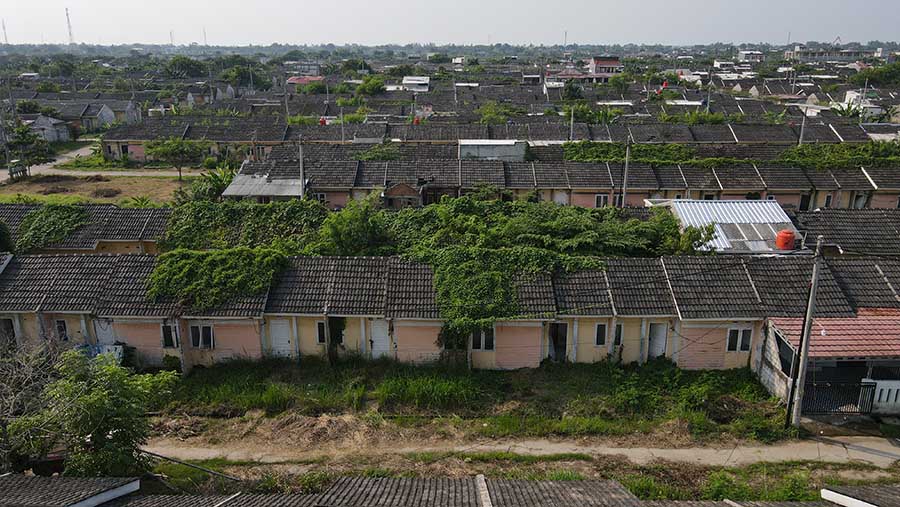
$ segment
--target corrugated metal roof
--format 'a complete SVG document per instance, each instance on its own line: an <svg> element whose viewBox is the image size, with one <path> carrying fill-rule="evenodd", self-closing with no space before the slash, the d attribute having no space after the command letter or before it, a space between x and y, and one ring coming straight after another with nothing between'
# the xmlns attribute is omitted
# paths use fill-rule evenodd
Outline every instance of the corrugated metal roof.
<svg viewBox="0 0 900 507"><path fill-rule="evenodd" d="M719 251L748 252L774 251L774 240L779 230L787 229L797 232L788 216L776 201L738 200L672 200L670 205L673 212L684 227L690 226L699 228L711 225L715 227L715 238L706 244L704 248Z"/></svg>

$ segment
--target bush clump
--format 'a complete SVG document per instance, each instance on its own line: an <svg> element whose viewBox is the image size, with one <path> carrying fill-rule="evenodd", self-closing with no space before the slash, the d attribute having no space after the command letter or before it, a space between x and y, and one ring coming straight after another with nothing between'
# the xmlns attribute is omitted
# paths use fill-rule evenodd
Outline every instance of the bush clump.
<svg viewBox="0 0 900 507"><path fill-rule="evenodd" d="M74 231L86 223L88 219L87 212L83 206L47 204L26 213L20 225L15 249L20 252L25 252L45 247L63 241Z"/></svg>

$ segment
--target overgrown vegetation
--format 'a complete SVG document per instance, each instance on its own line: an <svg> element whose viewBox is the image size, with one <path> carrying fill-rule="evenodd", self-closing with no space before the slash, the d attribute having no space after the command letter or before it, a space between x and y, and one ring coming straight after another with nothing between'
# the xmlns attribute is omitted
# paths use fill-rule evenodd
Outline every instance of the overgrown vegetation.
<svg viewBox="0 0 900 507"><path fill-rule="evenodd" d="M853 143L844 143L806 144L790 148L782 153L780 161L800 167L817 169L863 167L893 167L900 164L900 142L895 141L891 142L872 142L859 144Z"/></svg>
<svg viewBox="0 0 900 507"><path fill-rule="evenodd" d="M570 142L563 145L565 159L580 162L624 162L626 155L626 143L602 143L587 141L579 142ZM670 143L672 144L632 144L631 149L631 161L640 162L665 164L687 162L695 159L695 151L693 147L687 145Z"/></svg>
<svg viewBox="0 0 900 507"><path fill-rule="evenodd" d="M19 252L25 252L42 248L62 241L66 238L75 230L86 223L88 218L87 212L84 207L73 205L46 204L28 212L24 217L19 227L15 250Z"/></svg>
<svg viewBox="0 0 900 507"><path fill-rule="evenodd" d="M412 366L385 360L367 361L353 357L341 359L330 367L322 358L308 357L302 365L274 360L230 363L195 372L181 383L170 411L197 415L238 416L255 409L274 414L288 410L305 415L360 413L369 419L376 415L395 424L408 424L432 427L448 426L471 437L527 437L649 434L669 424L683 425L696 442L732 438L772 442L792 434L784 428L784 408L764 390L748 369L709 372L683 371L664 358L641 366L606 362L591 364L545 364L539 368L514 371L469 370L453 365Z"/></svg>
<svg viewBox="0 0 900 507"><path fill-rule="evenodd" d="M356 157L357 160L366 161L383 161L400 160L400 150L397 144L389 142L384 143L374 145L366 150L359 153Z"/></svg>
<svg viewBox="0 0 900 507"><path fill-rule="evenodd" d="M240 297L264 294L275 276L286 264L286 257L275 249L238 247L229 249L198 251L179 249L160 255L148 282L147 297L152 300L168 298L174 299L177 303L198 311L210 309Z"/></svg>
<svg viewBox="0 0 900 507"><path fill-rule="evenodd" d="M479 123L488 125L495 124L504 124L510 120L514 116L524 115L526 111L519 107L509 104L492 101L488 101L473 111L480 116Z"/></svg>

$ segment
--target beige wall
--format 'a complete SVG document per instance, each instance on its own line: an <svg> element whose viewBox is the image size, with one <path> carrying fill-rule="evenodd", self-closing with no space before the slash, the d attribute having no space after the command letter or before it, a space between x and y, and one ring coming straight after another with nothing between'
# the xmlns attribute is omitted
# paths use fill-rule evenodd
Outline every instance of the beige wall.
<svg viewBox="0 0 900 507"><path fill-rule="evenodd" d="M438 321L394 321L394 341L396 345L397 359L402 362L422 363L436 360L440 358L441 349L437 343L442 323Z"/></svg>
<svg viewBox="0 0 900 507"><path fill-rule="evenodd" d="M180 348L163 348L162 335L162 321L139 321L117 320L112 323L117 339L136 349L139 359L144 365L159 366L163 365L163 358L168 355L180 358L181 354ZM183 341L185 336L179 334L178 339ZM184 347L190 347L189 342L184 342Z"/></svg>
<svg viewBox="0 0 900 507"><path fill-rule="evenodd" d="M678 366L687 369L724 369L739 368L748 366L752 354L757 349L761 339L759 323L742 321L726 321L707 323L683 323L681 327L680 347L677 359ZM750 328L754 331L751 338L750 351L744 352L727 352L727 338L729 329L743 329Z"/></svg>
<svg viewBox="0 0 900 507"><path fill-rule="evenodd" d="M496 322L495 327L495 367L499 369L514 369L539 366L543 357L544 343L544 326L539 322Z"/></svg>
<svg viewBox="0 0 900 507"><path fill-rule="evenodd" d="M577 321L576 351L575 362L588 363L596 362L608 359L608 352L614 336L614 330L612 327L612 319L577 318L569 320L569 335L575 334L575 322ZM596 346L596 333L598 324L606 324L607 328L606 340L603 346Z"/></svg>

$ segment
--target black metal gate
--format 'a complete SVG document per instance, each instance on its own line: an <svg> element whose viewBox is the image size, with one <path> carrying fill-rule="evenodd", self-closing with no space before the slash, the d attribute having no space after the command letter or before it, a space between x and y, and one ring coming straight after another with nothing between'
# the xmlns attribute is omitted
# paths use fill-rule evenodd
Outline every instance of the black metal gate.
<svg viewBox="0 0 900 507"><path fill-rule="evenodd" d="M875 383L810 382L806 382L804 391L802 411L805 414L869 414L872 410L875 393Z"/></svg>

